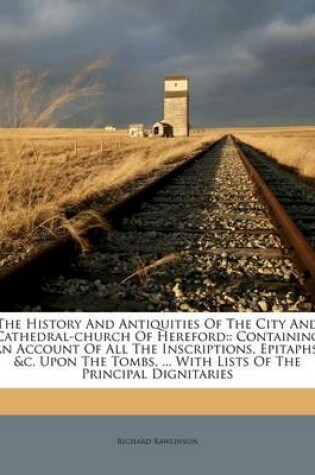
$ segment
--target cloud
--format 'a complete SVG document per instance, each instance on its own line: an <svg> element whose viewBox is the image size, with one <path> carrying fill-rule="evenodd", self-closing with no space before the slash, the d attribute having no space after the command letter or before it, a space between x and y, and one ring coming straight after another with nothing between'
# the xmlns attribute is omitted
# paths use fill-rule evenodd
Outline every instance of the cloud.
<svg viewBox="0 0 315 475"><path fill-rule="evenodd" d="M192 122L197 124L208 123L250 122L254 118L258 121L260 109L262 118L280 122L294 110L295 117L310 119L315 84L315 0L267 0L255 2L248 0L95 0L0 0L0 56L2 72L17 64L29 64L33 67L55 70L55 82L64 81L89 62L108 54L111 60L105 76L107 96L98 109L117 123L124 125L129 121L151 121L161 114L163 83L163 75L189 73L191 80Z"/></svg>
<svg viewBox="0 0 315 475"><path fill-rule="evenodd" d="M21 45L27 42L32 42L66 33L68 34L80 27L85 18L89 15L88 7L83 3L69 0L33 0L28 0L28 2L19 2L15 16L2 15L0 18L0 41L2 45Z"/></svg>
<svg viewBox="0 0 315 475"><path fill-rule="evenodd" d="M273 22L266 28L266 33L271 40L280 40L284 42L292 42L310 40L315 39L315 15L306 18L298 24L288 23L283 21L279 21Z"/></svg>
<svg viewBox="0 0 315 475"><path fill-rule="evenodd" d="M303 76L306 80L311 73L315 78L315 51L314 47L315 37L315 14L297 22L280 20L271 22L263 28L257 31L253 32L239 43L238 47L244 51L255 66L258 73L270 74L275 80L281 76L289 82L290 76L295 75L299 84Z"/></svg>

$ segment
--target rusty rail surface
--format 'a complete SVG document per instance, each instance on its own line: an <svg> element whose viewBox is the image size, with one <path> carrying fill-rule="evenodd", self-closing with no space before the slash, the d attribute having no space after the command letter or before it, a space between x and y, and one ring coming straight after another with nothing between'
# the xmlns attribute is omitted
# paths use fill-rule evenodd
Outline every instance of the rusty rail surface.
<svg viewBox="0 0 315 475"><path fill-rule="evenodd" d="M37 252L31 255L12 268L0 272L0 311L11 311L16 308L12 302L14 299L23 301L23 297L36 297L40 284L44 278L48 278L64 270L67 266L71 258L80 253L80 247L74 239L70 235L58 239ZM175 167L169 172L157 178L150 183L132 193L121 201L105 208L97 208L97 211L115 227L123 217L137 209L145 199L149 199L172 179L188 168L210 150L220 143L225 137L222 138L206 145L204 149L194 154L189 158Z"/></svg>
<svg viewBox="0 0 315 475"><path fill-rule="evenodd" d="M280 232L285 240L291 248L289 248L302 275L303 284L315 302L315 252L307 239L302 233L288 214L283 206L275 196L261 176L244 154L239 145L240 142L233 136L231 136L233 142L236 147L241 158L250 176L259 189L262 196L270 208L274 217Z"/></svg>

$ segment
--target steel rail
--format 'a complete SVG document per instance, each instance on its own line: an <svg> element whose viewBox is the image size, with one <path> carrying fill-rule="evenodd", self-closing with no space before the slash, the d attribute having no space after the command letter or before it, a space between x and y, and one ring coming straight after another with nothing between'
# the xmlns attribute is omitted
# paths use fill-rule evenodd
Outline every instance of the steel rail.
<svg viewBox="0 0 315 475"><path fill-rule="evenodd" d="M60 238L25 259L15 266L4 271L0 272L0 311L11 311L17 308L12 302L15 300L23 302L23 297L30 297L35 296L43 279L48 278L64 270L67 266L71 258L79 254L81 250L77 242L69 235ZM132 193L118 203L103 208L99 207L95 209L103 216L103 218L116 227L123 217L135 211L141 204L144 200L148 200L158 191L162 188L173 178L179 175L191 166L206 153L220 143L226 137L222 137L200 150L165 174L155 179L150 183Z"/></svg>
<svg viewBox="0 0 315 475"><path fill-rule="evenodd" d="M302 278L302 282L314 301L315 301L315 252L308 240L302 233L292 219L287 213L284 207L273 193L259 173L248 159L240 147L239 143L241 143L236 137L231 136L234 144L250 176L259 189L262 196L270 208L274 217L280 232L284 238L289 244L291 248L290 250L301 273Z"/></svg>

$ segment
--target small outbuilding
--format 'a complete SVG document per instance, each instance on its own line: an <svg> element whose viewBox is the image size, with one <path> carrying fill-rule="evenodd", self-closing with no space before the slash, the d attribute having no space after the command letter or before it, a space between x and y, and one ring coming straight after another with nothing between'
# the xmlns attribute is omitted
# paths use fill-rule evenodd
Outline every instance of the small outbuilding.
<svg viewBox="0 0 315 475"><path fill-rule="evenodd" d="M116 127L112 125L107 125L109 126L105 126L104 130L106 131L104 132L114 132L116 131Z"/></svg>
<svg viewBox="0 0 315 475"><path fill-rule="evenodd" d="M145 125L143 124L130 124L129 127L128 136L134 138L145 137Z"/></svg>
<svg viewBox="0 0 315 475"><path fill-rule="evenodd" d="M173 130L172 126L163 120L155 123L152 128L152 136L155 137L172 137L173 135Z"/></svg>

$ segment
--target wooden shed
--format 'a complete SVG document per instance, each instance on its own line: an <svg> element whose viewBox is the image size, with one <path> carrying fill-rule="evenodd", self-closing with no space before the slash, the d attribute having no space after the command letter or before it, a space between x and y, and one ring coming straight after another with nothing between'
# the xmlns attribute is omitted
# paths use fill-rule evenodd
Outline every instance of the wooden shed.
<svg viewBox="0 0 315 475"><path fill-rule="evenodd" d="M155 137L172 137L173 135L173 130L172 126L163 120L155 123L152 128L152 136Z"/></svg>

